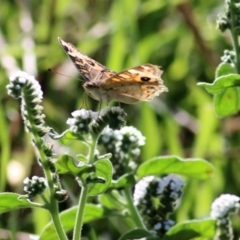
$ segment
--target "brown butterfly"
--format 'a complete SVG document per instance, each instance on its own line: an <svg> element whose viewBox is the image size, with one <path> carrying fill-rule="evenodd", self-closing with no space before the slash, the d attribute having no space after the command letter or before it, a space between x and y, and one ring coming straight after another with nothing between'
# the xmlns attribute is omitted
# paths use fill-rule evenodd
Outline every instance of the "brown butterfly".
<svg viewBox="0 0 240 240"><path fill-rule="evenodd" d="M101 102L106 102L115 101L130 104L142 101L150 101L157 96L163 92L167 92L169 90L163 84L163 80L160 78L162 73L158 66L150 64L145 64L125 70L121 72L117 73L110 70L101 64L85 55L81 52L74 46L70 43L65 42L61 38L57 38L67 54L73 62L85 80L83 86L86 91L92 98Z"/></svg>

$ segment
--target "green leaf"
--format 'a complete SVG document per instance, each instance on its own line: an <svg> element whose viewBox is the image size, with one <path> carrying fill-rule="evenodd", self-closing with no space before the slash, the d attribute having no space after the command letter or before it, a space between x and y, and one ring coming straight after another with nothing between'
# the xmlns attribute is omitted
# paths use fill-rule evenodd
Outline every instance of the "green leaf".
<svg viewBox="0 0 240 240"><path fill-rule="evenodd" d="M223 91L219 93L214 95L214 100L213 98L215 112L219 116L217 117L222 117L234 114L238 112L239 110L240 104L240 95L239 88L233 87L229 88L227 88Z"/></svg>
<svg viewBox="0 0 240 240"><path fill-rule="evenodd" d="M158 175L173 173L178 174L197 179L204 180L210 178L213 172L213 166L208 162L202 159L193 158L191 159L183 159L179 157L175 156L167 156L163 157L157 157L149 160L140 165L137 171L137 175L140 179L141 178L145 176L152 175L160 176Z"/></svg>
<svg viewBox="0 0 240 240"><path fill-rule="evenodd" d="M201 82L197 84L197 85L205 87L205 88L208 92L212 94L216 94L221 92L227 88L233 87L237 87L240 86L240 75L236 74L229 74L217 78L214 82L210 84L211 83L201 83Z"/></svg>
<svg viewBox="0 0 240 240"><path fill-rule="evenodd" d="M55 164L56 164L58 171L59 174L64 174L69 173L74 175L78 175L78 176L84 173L90 173L94 171L94 167L93 164L87 164L83 162L78 162L74 160L74 158L66 154L62 154L64 155L59 156Z"/></svg>
<svg viewBox="0 0 240 240"><path fill-rule="evenodd" d="M101 193L105 192L111 183L112 177L112 162L107 159L101 159L94 163L95 169L95 171L91 176L92 179L97 178L101 178L105 180L105 182L103 183L90 183L88 184L89 190L88 195L97 195Z"/></svg>
<svg viewBox="0 0 240 240"><path fill-rule="evenodd" d="M87 204L85 210L84 214L84 218L83 222L86 223L93 221L95 221L95 220L100 218L104 216L105 212L104 214L104 208L103 210L102 206L98 206L93 204Z"/></svg>
<svg viewBox="0 0 240 240"><path fill-rule="evenodd" d="M109 210L110 209L119 209L117 208L121 205L119 205L119 201L118 201L119 199L117 198L117 202L115 196L114 196L111 191L111 193L106 193L102 194L99 196L99 200L100 204ZM120 196L119 196L120 198L122 197Z"/></svg>
<svg viewBox="0 0 240 240"><path fill-rule="evenodd" d="M215 78L217 78L228 74L237 73L236 70L231 64L227 63L221 63L217 68L215 74Z"/></svg>
<svg viewBox="0 0 240 240"><path fill-rule="evenodd" d="M120 189L124 188L128 186L133 186L135 183L136 182L133 174L126 174L122 175L118 180L113 180L111 184L110 189Z"/></svg>
<svg viewBox="0 0 240 240"><path fill-rule="evenodd" d="M112 178L112 166L111 162L107 159L102 159L97 161L93 164L87 164L83 162L76 162L73 157L70 156L66 154L64 154L60 156L56 162L56 165L58 169L58 173L60 174L64 174L69 173L87 180L88 181L89 191L89 195L96 195L101 193L105 191L109 186L111 182Z"/></svg>
<svg viewBox="0 0 240 240"><path fill-rule="evenodd" d="M77 134L76 134L70 130L69 129L65 131L61 134L56 133L52 128L48 133L50 137L55 140L59 139L62 144L67 145L71 143L71 141L76 140L84 141L84 138L81 136Z"/></svg>
<svg viewBox="0 0 240 240"><path fill-rule="evenodd" d="M83 162L87 162L88 160L86 156L82 154L78 154L77 156L76 154L76 158L80 161Z"/></svg>
<svg viewBox="0 0 240 240"><path fill-rule="evenodd" d="M97 159L99 160L103 159L107 159L110 160L112 156L112 154L110 153L105 154L100 156L99 155Z"/></svg>
<svg viewBox="0 0 240 240"><path fill-rule="evenodd" d="M153 237L152 236L147 230L143 229L133 229L135 230L130 230L130 231L122 235L118 240L123 240L134 239L138 239L148 237ZM154 238L150 238L152 239Z"/></svg>
<svg viewBox="0 0 240 240"><path fill-rule="evenodd" d="M167 233L164 237L163 240L172 240L181 239L188 240L199 237L204 237L212 239L215 233L215 223L216 223L214 219L205 219L203 220L194 220L183 222L172 227Z"/></svg>
<svg viewBox="0 0 240 240"><path fill-rule="evenodd" d="M17 194L13 193L0 193L0 213L22 208L29 208L36 207L43 208L43 205L32 203L22 195Z"/></svg>
<svg viewBox="0 0 240 240"><path fill-rule="evenodd" d="M213 99L215 111L218 117L222 117L234 114L238 112L240 108L240 94L239 90L240 82L240 75L236 74L227 74L229 75L224 75L217 78L212 84L204 83L198 83L198 85L204 86L207 91L212 94L214 94L214 99ZM216 75L220 75L224 73L225 72L230 72L232 67L228 64L222 64L216 73Z"/></svg>
<svg viewBox="0 0 240 240"><path fill-rule="evenodd" d="M75 206L60 213L60 219L63 227L66 232L67 232L71 231L74 227L76 214L79 207ZM86 223L97 220L98 219L104 216L104 211L102 207L91 204L87 204L85 208L83 222ZM43 240L47 239L50 240L54 240L58 239L55 229L52 223L53 222L51 222L46 225L41 234L39 240Z"/></svg>

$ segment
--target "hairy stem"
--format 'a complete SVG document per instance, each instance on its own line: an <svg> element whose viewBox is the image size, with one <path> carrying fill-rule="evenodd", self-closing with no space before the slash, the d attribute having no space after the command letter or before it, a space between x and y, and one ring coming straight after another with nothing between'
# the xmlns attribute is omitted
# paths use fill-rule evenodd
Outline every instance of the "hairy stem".
<svg viewBox="0 0 240 240"><path fill-rule="evenodd" d="M235 64L235 68L236 68L238 73L240 73L240 51L238 39L238 32L234 30L238 27L237 16L235 8L234 1L231 1L229 4L230 8L231 18L231 31L233 42L233 46L236 56Z"/></svg>
<svg viewBox="0 0 240 240"><path fill-rule="evenodd" d="M128 208L130 212L132 218L137 227L144 229L145 229L145 227L140 216L138 211L135 206L134 206L131 192L130 188L126 188L125 187L124 192L127 202Z"/></svg>

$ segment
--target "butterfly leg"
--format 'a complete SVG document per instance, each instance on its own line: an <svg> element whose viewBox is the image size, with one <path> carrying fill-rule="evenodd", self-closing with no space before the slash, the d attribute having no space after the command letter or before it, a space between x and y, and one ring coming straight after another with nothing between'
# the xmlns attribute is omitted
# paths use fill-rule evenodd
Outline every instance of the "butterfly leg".
<svg viewBox="0 0 240 240"><path fill-rule="evenodd" d="M87 109L89 109L87 102L88 94L87 96L86 92L84 92L83 97L83 98L82 102L78 109L82 109L84 105L85 106L86 106Z"/></svg>
<svg viewBox="0 0 240 240"><path fill-rule="evenodd" d="M121 102L117 99L119 98L116 98L116 102L117 102L119 107L121 107Z"/></svg>
<svg viewBox="0 0 240 240"><path fill-rule="evenodd" d="M102 101L100 101L98 107L98 117L99 119L100 115L102 105Z"/></svg>

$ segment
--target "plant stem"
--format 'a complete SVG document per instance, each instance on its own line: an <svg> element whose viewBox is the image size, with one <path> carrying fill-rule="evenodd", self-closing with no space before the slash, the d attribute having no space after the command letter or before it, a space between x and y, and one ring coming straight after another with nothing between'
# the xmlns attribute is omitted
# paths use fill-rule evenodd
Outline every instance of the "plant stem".
<svg viewBox="0 0 240 240"><path fill-rule="evenodd" d="M58 203L55 197L55 192L52 177L51 173L48 167L47 166L47 159L44 152L41 147L41 139L37 136L35 134L35 139L36 145L39 151L41 160L42 162L43 168L48 184L49 195L50 195L49 209L54 226L58 235L59 239L63 240L67 240L68 239L65 233L60 220L58 208Z"/></svg>
<svg viewBox="0 0 240 240"><path fill-rule="evenodd" d="M78 211L76 217L75 225L74 227L73 240L77 240L81 239L81 234L83 222L83 218L85 206L87 201L88 192L88 188L87 184L83 183L81 189L81 190L78 207ZM94 160L95 154L95 150L97 143L98 138L94 138L89 146L90 146L90 150L88 158L88 163L92 163Z"/></svg>
<svg viewBox="0 0 240 240"><path fill-rule="evenodd" d="M97 138L93 139L91 144L90 145L90 151L89 156L88 163L90 163L94 162L95 152L96 147L98 140L98 136Z"/></svg>
<svg viewBox="0 0 240 240"><path fill-rule="evenodd" d="M236 30L235 32L235 28L238 27L237 16L237 15L234 4L235 4L234 1L231 1L229 4L230 8L231 18L231 31L233 42L233 46L235 53L236 58L235 63L235 67L238 73L240 73L240 50L238 40L238 34Z"/></svg>
<svg viewBox="0 0 240 240"><path fill-rule="evenodd" d="M74 229L73 240L77 240L81 239L81 234L83 222L84 209L86 204L87 199L88 189L87 185L83 186L82 185L80 196L78 208L78 212L77 213L75 225Z"/></svg>
<svg viewBox="0 0 240 240"><path fill-rule="evenodd" d="M130 188L126 188L125 187L124 192L127 202L129 211L130 211L131 216L135 223L137 227L144 229L145 229L145 227L139 214L139 213L133 203L132 194L131 195L131 190Z"/></svg>
<svg viewBox="0 0 240 240"><path fill-rule="evenodd" d="M27 100L28 92L23 89L23 94L25 95L26 103L25 107L28 113L28 121L30 122L31 126L31 132L36 146L39 152L40 157L45 176L47 180L48 184L48 189L50 198L49 201L50 201L47 207L50 213L53 223L54 226L58 235L59 239L63 240L67 240L67 238L66 233L65 233L60 220L58 208L58 203L55 197L55 192L54 185L51 172L49 168L48 161L48 160L43 149L44 144L43 140L38 134L37 126L35 125L34 118L32 114L32 107Z"/></svg>

